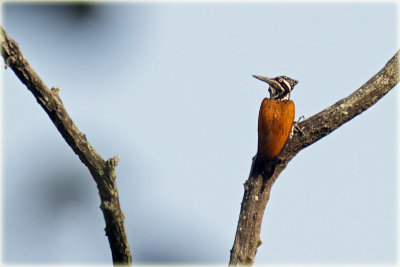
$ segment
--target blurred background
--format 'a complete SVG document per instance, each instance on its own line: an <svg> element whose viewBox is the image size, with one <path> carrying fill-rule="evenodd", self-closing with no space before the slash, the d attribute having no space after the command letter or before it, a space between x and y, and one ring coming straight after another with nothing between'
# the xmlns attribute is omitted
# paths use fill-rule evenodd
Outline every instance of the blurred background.
<svg viewBox="0 0 400 267"><path fill-rule="evenodd" d="M18 42L26 58L47 85L61 87L60 95L71 117L93 146L105 158L121 156L117 171L119 193L134 263L149 264L227 264L235 233L243 192L257 144L257 121L260 102L267 94L267 85L250 76L254 74L270 76L286 75L300 81L290 97L296 103L296 117L309 117L352 93L383 67L398 49L398 5L394 2L321 3L317 2L240 2L144 3L121 3L65 4L3 3L3 25L10 36ZM395 88L374 106L327 137L299 153L290 163L274 185L264 218L261 236L263 243L258 249L255 264L368 264L392 264L398 261L397 202L398 88ZM40 106L11 70L2 70L2 195L3 199L2 242L3 262L7 264L77 263L108 264L112 261L96 186L87 170L63 139Z"/></svg>

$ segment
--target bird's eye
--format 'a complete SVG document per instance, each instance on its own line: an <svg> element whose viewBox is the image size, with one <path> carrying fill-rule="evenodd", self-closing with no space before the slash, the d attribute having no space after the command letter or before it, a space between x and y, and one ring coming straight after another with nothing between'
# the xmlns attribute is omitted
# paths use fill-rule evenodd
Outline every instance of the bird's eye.
<svg viewBox="0 0 400 267"><path fill-rule="evenodd" d="M279 77L278 82L282 82L283 81L281 77L280 79Z"/></svg>

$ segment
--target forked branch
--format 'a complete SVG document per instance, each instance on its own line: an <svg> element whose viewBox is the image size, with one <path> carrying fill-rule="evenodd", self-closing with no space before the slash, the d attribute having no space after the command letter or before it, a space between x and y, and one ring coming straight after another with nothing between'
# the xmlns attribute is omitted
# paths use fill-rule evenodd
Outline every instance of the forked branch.
<svg viewBox="0 0 400 267"><path fill-rule="evenodd" d="M55 88L49 89L32 68L21 52L17 43L8 36L5 30L1 26L0 31L1 53L4 59L6 67L10 67L18 77L32 93L42 107L46 112L65 140L89 170L97 185L101 201L100 207L103 213L106 224L105 232L108 238L112 254L113 264L119 264L130 265L132 260L124 224L124 216L120 207L119 198L116 183L116 178L115 169L120 157L104 160L94 149L90 144L83 133L80 132L68 114L58 94L59 89Z"/></svg>
<svg viewBox="0 0 400 267"><path fill-rule="evenodd" d="M287 142L278 159L278 163L272 176L266 179L259 175L255 177L249 177L245 184L245 190L240 212L236 235L230 257L230 265L253 265L257 247L261 244L260 233L263 216L266 205L270 196L270 191L273 184L282 171L296 154L306 147L316 142L329 134L373 105L388 92L398 83L400 78L399 71L399 62L400 53L399 51L387 62L386 66L375 75L361 87L346 98L340 100L331 106L302 122L295 127L300 130L295 131L293 137Z"/></svg>

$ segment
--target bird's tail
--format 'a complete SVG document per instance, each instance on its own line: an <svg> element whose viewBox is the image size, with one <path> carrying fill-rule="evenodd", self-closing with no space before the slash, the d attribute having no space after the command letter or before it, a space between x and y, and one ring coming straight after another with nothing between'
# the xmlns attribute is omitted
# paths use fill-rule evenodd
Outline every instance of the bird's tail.
<svg viewBox="0 0 400 267"><path fill-rule="evenodd" d="M263 159L257 155L255 159L251 170L250 177L255 177L261 174L265 181L266 180L267 180L272 177L272 176L275 171L276 166L277 164L277 160L275 159Z"/></svg>

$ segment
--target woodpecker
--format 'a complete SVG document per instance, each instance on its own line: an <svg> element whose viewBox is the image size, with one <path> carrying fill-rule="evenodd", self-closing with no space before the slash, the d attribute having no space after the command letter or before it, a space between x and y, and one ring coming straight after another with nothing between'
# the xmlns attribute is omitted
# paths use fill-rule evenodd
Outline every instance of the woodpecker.
<svg viewBox="0 0 400 267"><path fill-rule="evenodd" d="M256 78L269 84L269 88L268 89L270 96L269 98L264 98L260 107L258 123L258 147L256 157L252 171L252 176L256 176L260 173L265 179L269 179L275 171L276 164L276 160L287 140L292 129L295 113L295 109L294 102L290 100L290 93L298 82L298 81L286 76L279 76L275 78L267 78L262 76L252 75Z"/></svg>

